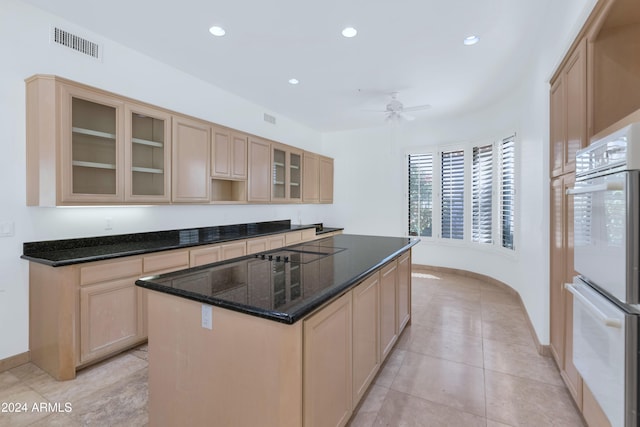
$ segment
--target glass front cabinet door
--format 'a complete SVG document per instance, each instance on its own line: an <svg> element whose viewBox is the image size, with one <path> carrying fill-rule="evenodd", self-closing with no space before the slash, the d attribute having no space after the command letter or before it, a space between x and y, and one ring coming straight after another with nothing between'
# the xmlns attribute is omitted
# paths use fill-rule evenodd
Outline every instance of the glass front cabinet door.
<svg viewBox="0 0 640 427"><path fill-rule="evenodd" d="M125 109L125 200L133 202L152 202L157 203L170 202L170 164L171 116L166 113L140 105L132 105L126 104Z"/></svg>
<svg viewBox="0 0 640 427"><path fill-rule="evenodd" d="M277 144L272 144L272 179L271 202L301 202L302 198L302 151L293 148L285 145Z"/></svg>
<svg viewBox="0 0 640 427"><path fill-rule="evenodd" d="M61 89L61 100L62 106L60 118L62 122L61 131L62 142L61 146L62 156L62 202L101 203L111 203L123 200L122 188L123 178L122 164L123 156L122 144L123 136L123 114L124 104L119 100L81 89L64 85Z"/></svg>

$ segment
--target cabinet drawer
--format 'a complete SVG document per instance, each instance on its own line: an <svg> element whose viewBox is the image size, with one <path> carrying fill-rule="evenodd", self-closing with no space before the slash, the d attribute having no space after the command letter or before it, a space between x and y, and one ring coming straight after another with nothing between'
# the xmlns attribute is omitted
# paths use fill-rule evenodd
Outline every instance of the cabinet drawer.
<svg viewBox="0 0 640 427"><path fill-rule="evenodd" d="M143 259L143 269L144 273L163 273L189 268L189 253L186 251L159 253L161 254L146 256Z"/></svg>
<svg viewBox="0 0 640 427"><path fill-rule="evenodd" d="M245 240L238 242L234 243L224 244L221 246L222 254L222 260L226 260L244 256L247 252L247 248Z"/></svg>
<svg viewBox="0 0 640 427"><path fill-rule="evenodd" d="M269 247L268 246L268 238L259 238L257 239L253 239L247 240L246 244L247 248L247 254L252 254L266 251Z"/></svg>
<svg viewBox="0 0 640 427"><path fill-rule="evenodd" d="M287 246L290 245L298 243L302 241L302 234L301 230L296 232L290 232L285 235L285 242Z"/></svg>
<svg viewBox="0 0 640 427"><path fill-rule="evenodd" d="M310 228L312 229L308 229L302 230L301 235L302 241L306 241L315 240L316 236L316 232L315 228Z"/></svg>
<svg viewBox="0 0 640 427"><path fill-rule="evenodd" d="M105 261L85 266L80 268L80 284L85 285L97 283L124 278L128 277L139 276L142 272L142 259L137 258L123 260Z"/></svg>
<svg viewBox="0 0 640 427"><path fill-rule="evenodd" d="M199 266L221 261L221 245L213 245L197 249L191 250L189 255L191 267Z"/></svg>

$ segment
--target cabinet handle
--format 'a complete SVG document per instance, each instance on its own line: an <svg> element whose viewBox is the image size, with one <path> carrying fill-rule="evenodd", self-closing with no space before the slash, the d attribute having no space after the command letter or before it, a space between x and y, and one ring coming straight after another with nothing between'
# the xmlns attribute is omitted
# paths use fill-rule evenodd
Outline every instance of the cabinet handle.
<svg viewBox="0 0 640 427"><path fill-rule="evenodd" d="M609 317L604 313L597 307L584 295L580 291L577 287L569 283L565 283L564 288L570 292L585 305L586 308L599 320L605 325L609 327L618 328L622 327L620 320L613 318Z"/></svg>

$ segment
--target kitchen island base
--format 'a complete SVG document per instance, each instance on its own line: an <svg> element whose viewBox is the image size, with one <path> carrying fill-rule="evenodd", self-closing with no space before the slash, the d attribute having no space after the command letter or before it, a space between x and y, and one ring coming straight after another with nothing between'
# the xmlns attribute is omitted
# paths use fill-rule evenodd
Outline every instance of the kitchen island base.
<svg viewBox="0 0 640 427"><path fill-rule="evenodd" d="M394 344L381 340L380 331L390 328L395 329L394 339L398 337L410 319L411 258L409 249L385 263L339 295L296 322L289 324L153 290L148 294L149 346L149 424L156 426L186 425L283 426L345 426L385 360L384 351ZM382 290L382 272L395 272L384 279L395 286L394 298L386 301ZM210 310L212 314L209 330L205 314ZM392 316L380 315L389 311L389 304L394 308Z"/></svg>

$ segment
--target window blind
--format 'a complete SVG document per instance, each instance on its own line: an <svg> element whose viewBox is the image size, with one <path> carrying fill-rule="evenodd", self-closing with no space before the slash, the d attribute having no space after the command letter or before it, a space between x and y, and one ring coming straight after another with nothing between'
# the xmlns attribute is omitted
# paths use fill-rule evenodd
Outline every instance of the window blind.
<svg viewBox="0 0 640 427"><path fill-rule="evenodd" d="M441 238L458 239L464 239L464 150L441 152Z"/></svg>
<svg viewBox="0 0 640 427"><path fill-rule="evenodd" d="M500 167L501 175L499 196L500 194L500 203L501 241L502 247L509 249L515 249L514 242L514 227L515 205L515 134L502 140L500 148Z"/></svg>
<svg viewBox="0 0 640 427"><path fill-rule="evenodd" d="M472 170L472 241L480 243L492 243L492 216L493 208L492 203L493 181L493 144L483 146L473 147Z"/></svg>
<svg viewBox="0 0 640 427"><path fill-rule="evenodd" d="M408 232L410 236L419 236L432 237L433 203L433 154L411 154L408 157Z"/></svg>

